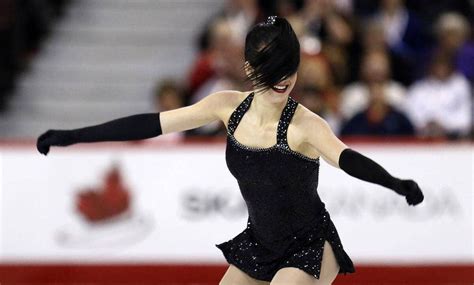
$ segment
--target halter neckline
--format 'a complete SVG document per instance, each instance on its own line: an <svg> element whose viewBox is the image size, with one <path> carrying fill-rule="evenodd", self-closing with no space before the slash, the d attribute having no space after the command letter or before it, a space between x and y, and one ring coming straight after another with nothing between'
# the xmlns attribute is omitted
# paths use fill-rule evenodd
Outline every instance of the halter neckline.
<svg viewBox="0 0 474 285"><path fill-rule="evenodd" d="M312 158L295 151L294 151L289 147L287 139L287 130L298 104L299 103L290 96L289 96L285 106L280 116L278 123L276 135L276 144L268 147L252 147L241 143L235 138L234 133L241 120L250 107L254 96L254 92L252 92L244 99L234 111L230 117L228 123L228 135L233 141L237 145L242 148L252 151L269 151L273 149L284 149L289 152L298 156L299 157L312 162L319 162L319 158Z"/></svg>

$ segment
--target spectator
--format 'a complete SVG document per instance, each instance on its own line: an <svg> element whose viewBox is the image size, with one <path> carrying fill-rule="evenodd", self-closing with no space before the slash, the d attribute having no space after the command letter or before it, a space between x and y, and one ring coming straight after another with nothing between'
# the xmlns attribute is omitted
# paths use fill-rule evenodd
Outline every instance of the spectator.
<svg viewBox="0 0 474 285"><path fill-rule="evenodd" d="M435 27L435 32L437 36L437 41L438 45L435 52L444 53L454 57L455 61L456 70L464 74L470 81L474 80L474 43L472 38L471 41L467 41L470 34L470 27L468 22L461 14L450 12L441 15L437 21Z"/></svg>
<svg viewBox="0 0 474 285"><path fill-rule="evenodd" d="M184 106L183 101L183 93L182 89L179 84L175 81L171 79L164 79L159 82L156 88L154 94L154 99L155 109L160 112L162 112L175 109L180 108Z"/></svg>
<svg viewBox="0 0 474 285"><path fill-rule="evenodd" d="M397 60L394 62L400 62L400 66L394 66L394 77L406 85L410 84L420 77L419 65L415 61L426 52L429 45L429 40L426 36L425 27L420 19L411 11L406 8L403 0L381 0L379 10L375 15L375 20L380 22L383 28L385 40L388 46L389 52Z"/></svg>
<svg viewBox="0 0 474 285"><path fill-rule="evenodd" d="M211 18L206 24L198 37L198 46L200 51L204 52L209 48L211 32L211 28L218 19L224 19L228 21L234 34L239 37L242 42L246 34L250 27L263 19L263 13L257 0L226 0L224 8Z"/></svg>
<svg viewBox="0 0 474 285"><path fill-rule="evenodd" d="M275 4L275 9L276 13L275 14L288 20L296 16L299 11L302 7L303 5L303 1L299 0L276 0L274 6Z"/></svg>
<svg viewBox="0 0 474 285"><path fill-rule="evenodd" d="M191 72L191 80L190 93L192 97L186 102L190 104L194 103L211 93L220 90L232 88L235 81L241 81L245 78L241 66L243 66L243 43L234 33L228 21L224 19L217 19L211 27L209 48L206 52L201 54Z"/></svg>
<svg viewBox="0 0 474 285"><path fill-rule="evenodd" d="M471 29L471 35L469 39L461 46L457 53L456 60L456 69L461 73L474 85L474 29Z"/></svg>
<svg viewBox="0 0 474 285"><path fill-rule="evenodd" d="M225 30L228 34L226 39L243 47L245 36L249 29L257 22L261 21L263 16L257 0L227 0L223 10L210 19L199 36L199 48L200 52L189 73L189 93L193 94L209 79L214 76L216 71L213 66L214 54L216 47L216 42L223 38L223 35L218 33ZM186 104L192 104L190 98L186 98ZM225 28L222 27L225 22Z"/></svg>
<svg viewBox="0 0 474 285"><path fill-rule="evenodd" d="M354 21L350 14L346 14L340 11L346 9L336 5L343 5L343 1L314 0L310 0L305 3L303 11L300 14L308 32L308 36L313 40L310 41L315 51L312 53L317 54L320 50L327 59L333 72L334 81L336 85L343 85L356 79L352 77L357 67L358 63L359 46L353 26L355 26ZM303 50L307 49L307 39L303 37L302 44Z"/></svg>
<svg viewBox="0 0 474 285"><path fill-rule="evenodd" d="M228 22L224 19L220 19L213 25L211 35L211 66L214 72L212 77L202 84L198 90L193 94L190 103L195 103L211 93L227 89L239 89L240 86L245 79L245 74L242 67L244 62L243 57L243 43L236 38Z"/></svg>
<svg viewBox="0 0 474 285"><path fill-rule="evenodd" d="M457 13L462 14L465 18L472 19L474 15L474 4L472 1L460 0L419 0L415 1L406 1L407 6L410 10L415 12L422 17L425 23L434 23L440 15L448 11Z"/></svg>
<svg viewBox="0 0 474 285"><path fill-rule="evenodd" d="M298 99L301 104L313 112L324 118L334 131L337 135L339 133L341 122L340 116L334 108L335 102L333 95L338 95L336 94L330 94L329 96L323 92L319 88L314 85L308 85L302 87L297 93Z"/></svg>
<svg viewBox="0 0 474 285"><path fill-rule="evenodd" d="M472 101L471 88L466 78L455 71L452 57L446 54L438 53L432 60L428 76L413 85L409 90L407 104L407 111L419 134L428 137L445 137L454 138L466 136L469 132L471 128L471 115Z"/></svg>
<svg viewBox="0 0 474 285"><path fill-rule="evenodd" d="M334 84L330 67L323 56L316 56L303 54L298 72L298 80L295 87L294 95L297 99L301 100L302 104L306 106L304 102L310 104L309 109L321 116L324 117L336 134L339 132L341 119L342 119L339 109L339 90Z"/></svg>
<svg viewBox="0 0 474 285"><path fill-rule="evenodd" d="M362 40L361 44L363 49L366 53L375 52L383 52L387 54L390 62L390 67L391 74L394 80L401 83L406 86L409 86L417 77L416 69L414 67L416 64L416 57L405 57L391 50L385 40L385 32L382 23L379 19L373 18L365 22L362 29Z"/></svg>
<svg viewBox="0 0 474 285"><path fill-rule="evenodd" d="M323 26L324 36L322 37L323 43L323 53L329 62L332 70L335 84L341 86L356 80L357 67L359 64L358 60L360 52L360 47L359 43L356 39L356 34L353 28L355 24L352 18L340 13L333 12L327 15Z"/></svg>
<svg viewBox="0 0 474 285"><path fill-rule="evenodd" d="M386 52L389 50L387 42L385 40L385 34L384 27L381 21L377 19L372 18L365 21L361 28L361 32L362 36L361 38L362 44L361 42L362 47L366 53L371 52L379 51Z"/></svg>
<svg viewBox="0 0 474 285"><path fill-rule="evenodd" d="M193 104L210 94L221 90L232 89L243 90L245 82L245 74L243 68L243 44L235 34L228 21L224 19L218 19L212 27L211 36L211 67L213 70L213 76L209 78L191 95L190 104ZM194 130L190 134L212 136L225 134L225 126L216 121L215 122Z"/></svg>
<svg viewBox="0 0 474 285"><path fill-rule="evenodd" d="M206 49L201 52L193 63L188 75L189 80L188 84L189 92L188 94L193 94L209 79L214 76L215 72L213 68L213 56L212 49ZM186 97L185 101L187 105L189 104L191 99L190 97Z"/></svg>
<svg viewBox="0 0 474 285"><path fill-rule="evenodd" d="M235 36L237 40L243 42L248 31L257 21L262 19L261 12L257 0L228 0L224 12L224 19L228 22L233 35Z"/></svg>
<svg viewBox="0 0 474 285"><path fill-rule="evenodd" d="M154 107L157 112L162 112L175 109L180 108L184 106L184 100L183 91L179 84L173 80L169 79L165 79L159 82L154 92ZM175 132L156 137L154 140L158 140L161 142L175 142L179 141L184 138L184 132Z"/></svg>
<svg viewBox="0 0 474 285"><path fill-rule="evenodd" d="M401 56L414 56L422 50L424 46L424 33L422 23L415 14L407 10L403 0L381 0L379 10L376 14L376 18L381 21L384 29L385 39L390 49Z"/></svg>
<svg viewBox="0 0 474 285"><path fill-rule="evenodd" d="M406 90L401 84L390 79L390 64L386 53L382 51L369 51L362 59L360 74L360 81L351 84L344 88L341 95L341 110L343 117L347 120L368 107L370 99L369 85L377 84L381 85L384 90L383 93L388 103L392 106L398 109L403 109Z"/></svg>
<svg viewBox="0 0 474 285"><path fill-rule="evenodd" d="M412 124L405 115L389 104L385 95L385 88L380 84L375 83L369 86L370 99L369 106L364 110L356 115L347 122L346 122L342 128L341 135L360 135L383 136L399 136L414 135L414 128Z"/></svg>
<svg viewBox="0 0 474 285"><path fill-rule="evenodd" d="M324 94L314 85L308 85L302 87L298 92L298 100L306 107L313 112L323 117L325 117L327 107L326 106L324 98Z"/></svg>

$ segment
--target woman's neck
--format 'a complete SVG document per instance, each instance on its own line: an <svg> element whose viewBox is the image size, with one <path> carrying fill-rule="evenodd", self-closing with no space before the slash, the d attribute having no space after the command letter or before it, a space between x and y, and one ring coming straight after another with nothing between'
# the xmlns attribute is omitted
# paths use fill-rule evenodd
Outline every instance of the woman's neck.
<svg viewBox="0 0 474 285"><path fill-rule="evenodd" d="M256 123L260 126L266 126L278 122L285 107L289 96L282 94L271 94L273 93L270 89L265 91L255 91L253 101L251 105L253 107L257 121Z"/></svg>

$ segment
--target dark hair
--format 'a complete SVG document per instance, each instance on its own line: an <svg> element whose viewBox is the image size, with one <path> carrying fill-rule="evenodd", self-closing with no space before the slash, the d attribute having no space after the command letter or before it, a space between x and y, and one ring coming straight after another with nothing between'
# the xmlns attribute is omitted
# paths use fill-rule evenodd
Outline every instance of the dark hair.
<svg viewBox="0 0 474 285"><path fill-rule="evenodd" d="M255 88L268 89L297 72L300 61L300 45L296 35L288 21L282 17L270 16L266 21L256 25L248 32L245 42L245 59L253 70L249 74L248 79L252 81Z"/></svg>

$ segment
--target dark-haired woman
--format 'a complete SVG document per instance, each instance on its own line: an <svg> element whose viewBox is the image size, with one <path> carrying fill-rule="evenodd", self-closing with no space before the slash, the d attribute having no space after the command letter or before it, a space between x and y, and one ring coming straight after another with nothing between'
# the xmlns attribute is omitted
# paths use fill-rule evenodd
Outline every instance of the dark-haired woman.
<svg viewBox="0 0 474 285"><path fill-rule="evenodd" d="M233 91L224 91L211 94L194 105L159 113L140 114L118 119L99 125L72 130L50 130L38 137L37 146L39 151L46 155L51 146L67 146L75 143L145 139L163 134L196 128L216 120L222 121L227 129L226 161L229 169L236 179L248 208L249 217L246 229L231 240L218 245L230 266L219 284L331 284L339 273L350 273L355 271L351 260L344 250L335 227L317 192L319 158L357 178L387 187L404 196L410 205L415 205L423 201L423 195L415 181L395 178L375 162L348 147L335 136L325 121L289 96L296 82L300 56L299 42L289 23L284 19L273 16L252 28L246 37L245 50L245 67L249 80L253 82L254 90L245 92Z"/></svg>

